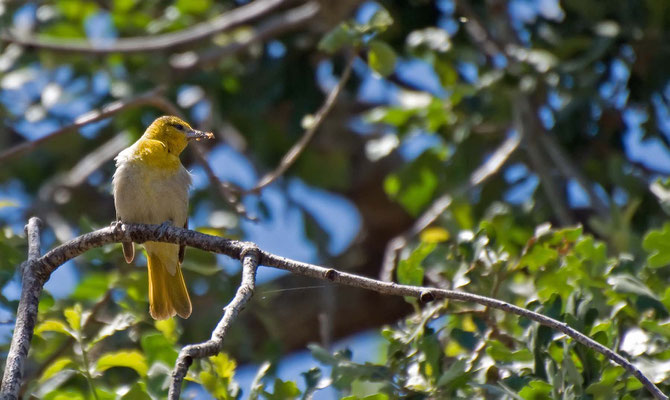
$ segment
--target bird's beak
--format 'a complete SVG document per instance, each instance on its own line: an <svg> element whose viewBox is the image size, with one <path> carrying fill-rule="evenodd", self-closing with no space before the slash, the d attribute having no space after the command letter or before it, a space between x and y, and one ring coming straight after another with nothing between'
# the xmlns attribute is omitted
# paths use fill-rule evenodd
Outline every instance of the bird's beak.
<svg viewBox="0 0 670 400"><path fill-rule="evenodd" d="M206 132L193 129L191 129L186 132L186 136L188 140L195 140L197 141L201 139L213 139L214 137L213 133L209 132Z"/></svg>

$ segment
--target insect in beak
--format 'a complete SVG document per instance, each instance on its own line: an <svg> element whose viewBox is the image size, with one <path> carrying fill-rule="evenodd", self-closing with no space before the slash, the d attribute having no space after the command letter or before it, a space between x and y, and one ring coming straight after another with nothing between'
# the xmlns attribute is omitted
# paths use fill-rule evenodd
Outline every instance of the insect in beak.
<svg viewBox="0 0 670 400"><path fill-rule="evenodd" d="M189 129L186 133L186 136L188 140L194 140L198 141L202 139L213 139L214 137L213 133L209 132L206 132L193 129Z"/></svg>

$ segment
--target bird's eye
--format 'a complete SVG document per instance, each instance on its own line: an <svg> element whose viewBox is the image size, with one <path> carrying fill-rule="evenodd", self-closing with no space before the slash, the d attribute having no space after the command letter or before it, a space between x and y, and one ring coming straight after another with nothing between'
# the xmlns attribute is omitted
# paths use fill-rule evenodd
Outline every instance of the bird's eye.
<svg viewBox="0 0 670 400"><path fill-rule="evenodd" d="M175 124L174 127L178 130L183 131L184 127L182 124Z"/></svg>

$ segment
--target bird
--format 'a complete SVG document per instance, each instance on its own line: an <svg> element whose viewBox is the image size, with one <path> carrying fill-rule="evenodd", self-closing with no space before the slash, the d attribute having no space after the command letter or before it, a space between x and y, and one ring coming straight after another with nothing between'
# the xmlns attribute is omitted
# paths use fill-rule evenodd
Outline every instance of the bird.
<svg viewBox="0 0 670 400"><path fill-rule="evenodd" d="M186 122L175 116L161 116L153 122L136 142L120 152L115 159L116 168L112 181L112 188L117 222L128 223L161 224L165 227L171 225L188 228L188 192L192 181L190 173L182 164L179 156L191 140L213 139L213 133L195 130ZM144 243L148 270L150 316L158 321L178 315L182 318L188 318L193 310L181 269L185 247L177 244L149 241ZM122 242L123 255L127 263L131 263L135 256L134 242Z"/></svg>

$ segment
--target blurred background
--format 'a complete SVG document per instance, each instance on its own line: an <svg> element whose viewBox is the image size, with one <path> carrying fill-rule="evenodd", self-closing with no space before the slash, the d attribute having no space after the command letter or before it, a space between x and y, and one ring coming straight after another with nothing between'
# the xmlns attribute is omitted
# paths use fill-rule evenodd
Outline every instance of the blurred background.
<svg viewBox="0 0 670 400"><path fill-rule="evenodd" d="M668 378L670 355L657 346L668 341L668 275L670 227L660 229L670 209L670 71L670 4L665 0L554 0L252 1L177 0L0 1L0 312L3 358L9 345L20 287L17 267L26 257L23 226L31 215L43 219L43 251L91 230L107 226L115 217L110 187L116 153L133 143L157 115L180 113L195 127L213 132L216 138L184 153L181 159L193 175L189 228L210 234L252 241L275 254L371 277L464 290L496 297L566 319L570 311L584 333L604 332L602 340L633 355L645 354L658 382ZM546 387L532 382L549 380L547 363L565 367L570 357L550 358L551 333L479 309L444 317L451 304L429 309L414 302L259 268L257 293L226 339L224 356L194 366L183 396L199 398L298 397L323 399L384 394L384 398L444 398L449 395L503 397L527 390L521 397L546 394ZM207 340L240 281L238 261L188 248L183 268L195 309L190 319L156 323L148 316L146 264L143 255L127 266L117 245L92 250L58 268L45 287L24 392L40 398L161 398L179 346ZM580 353L573 345L561 349L573 353L575 373L565 378L562 394L648 397L638 384L591 386L623 375L595 356ZM339 94L310 141L287 171L260 191L253 188L312 127L318 110L333 91ZM492 318L505 319L504 330L492 336L485 326ZM533 355L514 351L535 337ZM395 351L404 354L405 365L389 361ZM478 348L483 357L463 361ZM82 325L72 326L72 314L81 317ZM605 318L611 326L595 328ZM644 331L631 331L645 321Z"/></svg>

